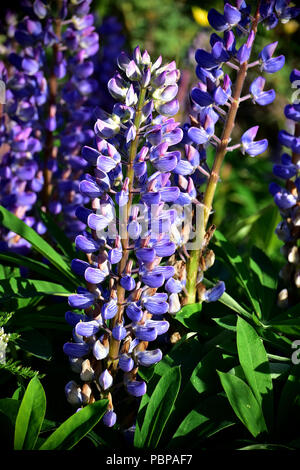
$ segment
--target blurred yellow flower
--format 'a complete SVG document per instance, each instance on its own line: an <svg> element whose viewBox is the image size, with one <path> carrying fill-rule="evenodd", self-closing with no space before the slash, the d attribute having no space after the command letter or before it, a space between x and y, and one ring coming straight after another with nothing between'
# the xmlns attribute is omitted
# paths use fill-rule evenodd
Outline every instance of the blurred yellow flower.
<svg viewBox="0 0 300 470"><path fill-rule="evenodd" d="M206 10L193 6L192 9L193 16L196 22L202 26L209 26L209 23L207 17L208 13Z"/></svg>
<svg viewBox="0 0 300 470"><path fill-rule="evenodd" d="M284 24L283 27L286 34L293 34L297 30L299 26L298 22L294 20L290 20L289 22Z"/></svg>

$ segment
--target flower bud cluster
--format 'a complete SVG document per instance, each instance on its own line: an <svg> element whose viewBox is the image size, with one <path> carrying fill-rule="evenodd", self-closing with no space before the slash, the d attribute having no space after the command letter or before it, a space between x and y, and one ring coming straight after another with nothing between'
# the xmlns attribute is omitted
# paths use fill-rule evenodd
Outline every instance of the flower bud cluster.
<svg viewBox="0 0 300 470"><path fill-rule="evenodd" d="M282 220L276 227L276 233L279 239L284 242L281 251L287 261L280 274L288 288L279 294L279 305L285 306L289 303L292 303L293 294L299 293L300 283L300 256L299 249L300 227L300 107L299 100L296 98L293 103L285 106L284 113L291 126L290 132L283 130L280 131L278 137L280 143L291 152L281 154L281 161L273 166L273 172L276 177L282 180L283 185L273 182L270 184L269 189L280 212ZM290 82L296 90L300 90L300 70L294 69L290 76Z"/></svg>

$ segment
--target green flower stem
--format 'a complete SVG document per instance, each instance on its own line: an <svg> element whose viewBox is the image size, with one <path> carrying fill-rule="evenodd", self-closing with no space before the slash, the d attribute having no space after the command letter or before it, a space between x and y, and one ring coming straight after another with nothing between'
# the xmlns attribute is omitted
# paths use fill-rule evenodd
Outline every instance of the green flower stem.
<svg viewBox="0 0 300 470"><path fill-rule="evenodd" d="M204 210L204 228L203 233L205 234L219 178L221 167L227 151L227 147L233 130L238 109L241 95L247 73L248 66L248 62L244 62L239 68L237 74L232 102L228 112L221 139L216 151L216 154L212 170L206 189L203 202ZM191 304L196 302L196 294L198 270L201 254L202 253L201 249L191 251L187 264L186 296L184 300L184 304ZM251 29L256 33L259 16L259 5L258 5L256 15Z"/></svg>
<svg viewBox="0 0 300 470"><path fill-rule="evenodd" d="M142 114L142 109L144 104L147 88L141 88L134 121L134 125L136 128L136 137L131 143L129 151L129 159L126 178L127 176L129 179L129 199L125 209L125 216L121 219L125 221L120 228L122 241L123 255L119 265L118 275L121 276L121 275L125 268L129 257L129 238L127 230L128 220L132 204L133 196L134 171L133 164L138 150L139 138L139 129L141 124ZM112 326L121 321L123 316L125 295L125 289L121 286L118 280L117 290L118 308L118 312L112 321ZM111 338L110 343L109 358L113 365L113 369L117 367L120 342L112 337Z"/></svg>

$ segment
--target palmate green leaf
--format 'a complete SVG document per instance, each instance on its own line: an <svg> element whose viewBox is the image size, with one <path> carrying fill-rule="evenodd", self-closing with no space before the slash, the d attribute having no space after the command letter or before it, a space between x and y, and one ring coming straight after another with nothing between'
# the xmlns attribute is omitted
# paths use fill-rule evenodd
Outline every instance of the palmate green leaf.
<svg viewBox="0 0 300 470"><path fill-rule="evenodd" d="M25 387L23 385L19 385L16 389L12 395L12 399L22 402L21 401L24 395L25 391Z"/></svg>
<svg viewBox="0 0 300 470"><path fill-rule="evenodd" d="M139 409L136 422L136 433L140 434L148 404L159 380L173 368L176 366L181 366L181 387L187 384L194 369L198 363L201 356L202 346L195 333L189 333L181 338L172 348L168 354L164 356L160 362L156 364L149 377L142 375L142 378L147 381L147 392L142 398ZM160 445L164 445L172 436L176 428L180 423L182 419L182 415L185 411L185 407L186 403L181 398L181 391L177 397L175 405L175 410L173 410L167 422L161 438ZM197 392L190 383L191 391ZM192 404L189 400L188 405Z"/></svg>
<svg viewBox="0 0 300 470"><path fill-rule="evenodd" d="M285 353L289 353L291 349L292 339L286 336L280 331L275 331L278 329L268 324L261 324L257 326L257 330L262 339L274 347L276 346L281 351Z"/></svg>
<svg viewBox="0 0 300 470"><path fill-rule="evenodd" d="M16 277L20 275L20 273L19 268L15 267L8 266L0 263L0 279L8 279L11 277ZM2 254L1 252L0 255ZM0 260L1 262L1 257Z"/></svg>
<svg viewBox="0 0 300 470"><path fill-rule="evenodd" d="M276 379L284 380L287 376L290 370L290 366L288 364L280 363L273 363L269 362L270 368L270 375L272 380L278 380ZM245 381L247 381L247 379L241 366L237 366L232 368L229 372Z"/></svg>
<svg viewBox="0 0 300 470"><path fill-rule="evenodd" d="M282 390L277 410L277 416L276 423L277 429L280 434L284 434L286 429L294 420L297 424L300 410L298 406L298 413L296 413L296 401L300 394L300 373L299 364L293 366Z"/></svg>
<svg viewBox="0 0 300 470"><path fill-rule="evenodd" d="M196 303L192 304L183 306L181 310L176 314L175 319L177 320L192 331L201 331L203 328L203 324L201 321L201 317L202 303ZM250 313L245 309L233 298L225 291L218 301L230 309L234 311L245 318L252 318ZM205 286L210 288L214 286L213 282L207 279L204 279L203 282ZM228 329L235 330L235 326Z"/></svg>
<svg viewBox="0 0 300 470"><path fill-rule="evenodd" d="M107 410L108 400L99 400L92 404L88 405L75 413L58 427L46 440L38 450L69 450L75 446L84 436L91 431L93 427L97 424Z"/></svg>
<svg viewBox="0 0 300 470"><path fill-rule="evenodd" d="M256 313L260 316L261 314L261 310L259 300L257 297L256 290L253 288L252 281L249 275L249 271L246 263L238 253L233 245L225 238L223 234L216 230L214 235L217 241L217 243L214 247L217 256L221 257L226 261L227 265L231 270L240 284L244 289L246 294Z"/></svg>
<svg viewBox="0 0 300 470"><path fill-rule="evenodd" d="M296 319L276 320L275 320L268 324L270 324L274 330L290 335L300 337L300 318L294 318Z"/></svg>
<svg viewBox="0 0 300 470"><path fill-rule="evenodd" d="M141 429L137 428L135 433L134 442L134 446L140 448L156 448L158 445L166 423L170 415L178 393L180 388L181 378L180 366L175 367L170 369L158 382L148 404L143 423Z"/></svg>
<svg viewBox="0 0 300 470"><path fill-rule="evenodd" d="M253 288L252 293L256 291L261 309L261 318L265 320L269 318L271 310L275 303L278 278L277 272L269 258L265 254L263 251L254 246L251 251L251 256L249 262L249 266L252 272Z"/></svg>
<svg viewBox="0 0 300 470"><path fill-rule="evenodd" d="M44 277L52 279L53 277L53 268L41 262L34 260L22 255L14 253L4 252L6 253L0 253L0 261L7 263L11 263L20 266L24 266L30 270L40 274ZM58 277L61 273L57 273ZM7 277L4 278L7 279Z"/></svg>
<svg viewBox="0 0 300 470"><path fill-rule="evenodd" d="M299 303L288 309L284 310L284 313L280 314L268 321L268 327L271 327L276 330L283 333L290 335L296 336L300 336L300 316L299 318L300 310L300 305Z"/></svg>
<svg viewBox="0 0 300 470"><path fill-rule="evenodd" d="M0 302L10 301L13 298L29 298L48 295L63 296L67 297L71 292L63 286L55 283L41 280L35 280L18 277L19 278L12 278L5 280L0 280Z"/></svg>
<svg viewBox="0 0 300 470"><path fill-rule="evenodd" d="M267 430L266 424L263 415L262 410L249 386L241 379L229 373L217 371L223 387L229 401L236 415L254 437L256 437Z"/></svg>
<svg viewBox="0 0 300 470"><path fill-rule="evenodd" d="M240 317L239 316L237 323L237 342L238 354L241 366L248 382L260 407L262 408L265 419L268 426L272 426L273 416L273 387L269 364L266 352L263 343L261 339L253 327L247 322Z"/></svg>
<svg viewBox="0 0 300 470"><path fill-rule="evenodd" d="M237 355L236 338L235 332L228 329L223 329L220 333L216 335L211 339L204 343L202 353L206 353L214 348L220 348L222 351L231 355Z"/></svg>
<svg viewBox="0 0 300 470"><path fill-rule="evenodd" d="M193 387L197 390L198 394L207 393L216 391L217 385L218 384L216 370L218 365L222 362L222 358L220 350L214 348L201 358L199 362L193 371L190 378L190 382ZM188 399L188 394L185 398Z"/></svg>
<svg viewBox="0 0 300 470"><path fill-rule="evenodd" d="M34 377L29 383L20 406L16 420L14 442L14 450L30 450L34 449L44 419L46 408L46 399L44 390L38 378Z"/></svg>
<svg viewBox="0 0 300 470"><path fill-rule="evenodd" d="M202 305L201 303L194 303L196 304L191 304L183 306L181 310L176 314L175 319L181 323L187 328L188 328L192 331L199 331L197 330L201 327L201 323L200 321Z"/></svg>
<svg viewBox="0 0 300 470"><path fill-rule="evenodd" d="M274 256L278 257L278 251L280 247L280 241L275 233L275 229L280 219L280 213L273 203L271 203L259 210L254 211L254 213L248 217L237 220L235 224L232 224L232 229L227 230L227 238L235 245L242 241L247 237L250 246L254 245L260 247L269 256Z"/></svg>
<svg viewBox="0 0 300 470"><path fill-rule="evenodd" d="M37 330L29 326L26 328L25 326L23 330L20 327L19 331L20 335L18 339L16 340L16 344L22 349L37 357L47 361L51 360L52 356L52 345L49 339L44 335L43 335Z"/></svg>
<svg viewBox="0 0 300 470"><path fill-rule="evenodd" d="M167 448L198 448L200 441L209 437L217 433L226 428L235 424L235 417L229 404L227 399L219 394L204 398L195 400L191 405L193 408L185 417L174 434L170 442L168 443Z"/></svg>
<svg viewBox="0 0 300 470"><path fill-rule="evenodd" d="M13 448L14 433L16 416L17 416L19 408L21 402L16 399L9 398L0 399L0 430L1 450L12 450ZM4 375L1 370L0 369L0 374ZM0 364L0 366L4 364Z"/></svg>
<svg viewBox="0 0 300 470"><path fill-rule="evenodd" d="M267 444L256 444L250 445L237 449L238 450L270 450L274 451L287 450L293 450L293 447L291 446L287 446L279 444L271 444L265 443Z"/></svg>
<svg viewBox="0 0 300 470"><path fill-rule="evenodd" d="M5 399L0 399L0 412L4 414L9 418L10 422L13 427L15 426L16 418L19 410L20 404L21 403L19 400L12 398L3 398Z"/></svg>
<svg viewBox="0 0 300 470"><path fill-rule="evenodd" d="M97 424L92 431L89 432L85 437L90 440L95 446L102 449L106 448L107 449L128 449L128 442L125 437L123 432L115 427L110 428L106 426L102 421Z"/></svg>
<svg viewBox="0 0 300 470"><path fill-rule="evenodd" d="M59 227L52 216L48 213L46 213L39 209L39 215L42 221L48 229L48 233L55 239L56 244L67 257L71 260L76 256L76 252L73 248L73 246L69 239L66 235L64 231Z"/></svg>
<svg viewBox="0 0 300 470"><path fill-rule="evenodd" d="M182 386L178 394L175 404L175 408L168 421L167 426L164 432L164 436L163 443L164 443L171 439L175 429L177 429L186 416L194 409L196 403L202 402L210 395L215 395L221 387L217 375L216 370L223 362L220 350L214 348L203 356L198 354L199 360L189 377L182 381Z"/></svg>
<svg viewBox="0 0 300 470"><path fill-rule="evenodd" d="M217 325L218 325L225 329L232 331L236 331L236 316L234 315L226 315L224 316L216 318L214 317L211 319L217 323Z"/></svg>
<svg viewBox="0 0 300 470"><path fill-rule="evenodd" d="M15 331L17 330L21 330L31 325L38 329L43 329L47 328L54 329L62 329L67 331L69 330L69 326L65 319L65 314L67 305L64 301L62 302L57 302L54 307L53 303L49 303L40 307L33 309L29 307L17 310L12 317L10 321L10 328Z"/></svg>
<svg viewBox="0 0 300 470"><path fill-rule="evenodd" d="M72 282L74 286L78 287L78 282L71 270L69 264L64 261L63 257L36 232L30 227L23 222L23 221L7 210L2 206L0 206L0 222L3 226L19 235L30 243L34 249L48 260L58 271L62 272L67 279Z"/></svg>

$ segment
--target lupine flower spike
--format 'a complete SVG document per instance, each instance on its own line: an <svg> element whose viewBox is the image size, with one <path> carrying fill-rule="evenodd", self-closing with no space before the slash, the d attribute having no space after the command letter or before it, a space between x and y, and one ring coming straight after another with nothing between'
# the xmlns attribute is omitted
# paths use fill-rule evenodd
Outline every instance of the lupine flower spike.
<svg viewBox="0 0 300 470"><path fill-rule="evenodd" d="M76 247L87 255L87 262L76 258L72 263L72 268L87 285L78 287L78 292L69 296L69 303L72 308L84 310L84 314L66 313L66 320L73 328L73 341L64 344L64 351L69 356L72 367L79 371L81 379L87 376L82 367L89 361L88 379L93 378L93 395L110 396L110 406L103 421L106 425L113 426L116 421L116 414L113 410L114 388L117 384L117 371L123 372L123 382L128 394L134 397L139 397L146 393L146 384L138 375L138 365L149 366L158 362L162 356L160 349L148 349L148 344L167 331L170 325L164 318L170 307L168 299L181 289L174 278L175 268L165 262L176 251L176 244L169 236L176 223L176 211L165 209L165 202L173 202L181 196L179 189L170 185L171 174L181 163L181 153L171 148L182 140L183 133L173 117L178 111L177 95L179 74L174 61L163 66L161 56L153 63L147 51L141 52L138 46L131 57L122 52L118 59L119 71L108 81L108 88L112 96L117 100L110 114L101 109L96 110L97 118L95 125L95 147L86 146L82 147L82 156L94 169L94 175L86 174L80 184L80 192L91 200L90 208L78 207L76 214L79 220L88 226L86 231L76 237ZM80 401L82 386L67 383L66 392L68 397L76 390L76 403Z"/></svg>
<svg viewBox="0 0 300 470"><path fill-rule="evenodd" d="M286 150L281 156L281 162L273 165L273 174L284 184L278 184L276 181L271 183L269 189L274 201L280 212L282 219L276 227L276 233L278 237L284 244L281 249L282 254L286 257L287 262L280 271L280 275L285 285L278 295L278 302L279 306L284 307L290 306L297 301L300 285L300 256L299 252L300 222L300 212L299 208L300 192L300 109L299 100L295 99L293 103L286 106L284 110L285 117L293 124L290 132L283 130L280 131L278 137L280 143ZM290 81L296 90L300 88L300 70L294 69L290 76Z"/></svg>

